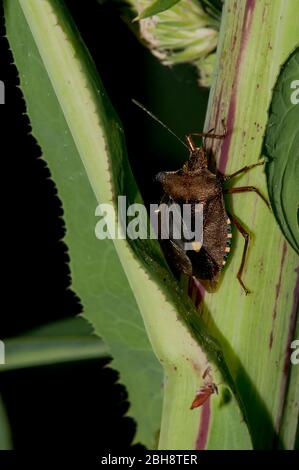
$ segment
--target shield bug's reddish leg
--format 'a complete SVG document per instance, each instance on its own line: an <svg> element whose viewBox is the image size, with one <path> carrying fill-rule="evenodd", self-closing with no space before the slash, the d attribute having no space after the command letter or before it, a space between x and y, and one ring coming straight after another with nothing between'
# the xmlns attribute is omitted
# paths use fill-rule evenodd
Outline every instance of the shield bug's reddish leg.
<svg viewBox="0 0 299 470"><path fill-rule="evenodd" d="M224 181L228 181L233 178L241 174L246 173L252 169L258 166L264 165L264 161L263 161L250 165L246 166L242 168L230 175L223 175L223 179Z"/></svg>
<svg viewBox="0 0 299 470"><path fill-rule="evenodd" d="M243 282L242 277L244 267L248 248L250 240L250 235L241 224L235 216L230 215L232 221L237 229L241 234L244 238L244 242L245 240L242 256L241 262L238 273L237 274L237 278L239 282L247 295L250 291L247 288Z"/></svg>
<svg viewBox="0 0 299 470"><path fill-rule="evenodd" d="M241 262L237 275L238 280L247 295L250 292L245 285L242 279L242 276L249 244L250 240L250 235L238 220L236 217L230 214L230 218L237 229L243 237L245 242L244 245ZM261 198L265 203L270 210L270 206L268 202L257 188L250 186L246 187L232 188L225 189L223 193L230 194L248 192L256 192ZM261 165L261 163L258 163L244 168L230 176L233 177L243 172L245 172L252 168L256 166Z"/></svg>
<svg viewBox="0 0 299 470"><path fill-rule="evenodd" d="M212 381L211 373L211 369L212 368L208 367L203 374L202 377L204 379L204 383L196 393L195 397L192 403L190 408L191 410L198 407L202 406L211 395L215 393L218 394L218 388L216 384Z"/></svg>
<svg viewBox="0 0 299 470"><path fill-rule="evenodd" d="M250 192L255 192L265 203L270 210L270 205L269 203L259 190L259 189L253 186L243 186L245 187L228 188L224 190L224 193L228 194L232 194Z"/></svg>
<svg viewBox="0 0 299 470"><path fill-rule="evenodd" d="M262 164L261 162L244 167L230 175L223 175L213 172L209 167L208 156L204 145L197 147L193 140L193 135L205 139L224 139L227 133L225 128L224 134L214 133L214 128L206 133L192 133L186 136L187 145L171 130L155 116L136 101L133 101L178 139L189 151L189 158L178 171L162 171L156 176L156 180L161 184L164 191L163 202L169 206L175 203L181 207L185 204L191 204L191 213L195 214L195 205L199 204L203 207L202 243L195 242L190 244L183 237L179 240L171 236L166 240L160 240L167 261L175 273L184 273L190 277L196 277L207 291L212 292L216 290L220 275L229 254L232 240L232 221L245 239L245 244L240 267L237 276L239 282L246 294L250 292L243 282L242 277L249 240L249 235L235 217L229 217L225 207L224 194L230 194L248 192L254 192L262 198L269 208L268 202L256 187L250 186L226 189L224 186L225 182ZM213 388L209 383L201 393L209 394ZM184 225L183 219L180 226Z"/></svg>

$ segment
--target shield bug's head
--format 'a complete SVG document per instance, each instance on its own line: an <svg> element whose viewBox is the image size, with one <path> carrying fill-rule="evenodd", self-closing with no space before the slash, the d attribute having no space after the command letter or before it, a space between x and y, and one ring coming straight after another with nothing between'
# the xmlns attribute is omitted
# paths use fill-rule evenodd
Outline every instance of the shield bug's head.
<svg viewBox="0 0 299 470"><path fill-rule="evenodd" d="M201 202L206 200L210 197L215 196L219 191L218 185L215 181L215 176L208 171L208 161L204 146L196 147L190 134L186 138L188 144L189 158L184 164L182 168L176 171L159 172L154 179L161 184L165 193L175 201L179 203L188 203L188 201L194 201Z"/></svg>
<svg viewBox="0 0 299 470"><path fill-rule="evenodd" d="M167 172L162 171L160 172L156 175L154 179L155 179L156 182L163 184L163 183L165 180L165 178L167 174Z"/></svg>
<svg viewBox="0 0 299 470"><path fill-rule="evenodd" d="M189 173L195 174L208 167L208 162L206 154L204 147L196 147L194 143L191 134L185 137L190 151L189 160L184 163L183 169L184 173L188 174Z"/></svg>
<svg viewBox="0 0 299 470"><path fill-rule="evenodd" d="M196 148L190 149L190 155L189 160L187 160L183 166L183 171L186 175L191 173L194 175L200 172L204 169L208 167L208 163L205 151L203 147L200 147Z"/></svg>

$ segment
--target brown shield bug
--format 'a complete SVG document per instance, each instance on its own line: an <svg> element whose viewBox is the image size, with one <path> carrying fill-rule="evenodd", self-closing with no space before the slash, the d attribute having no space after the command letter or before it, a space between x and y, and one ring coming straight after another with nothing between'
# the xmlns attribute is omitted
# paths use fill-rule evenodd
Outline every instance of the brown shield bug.
<svg viewBox="0 0 299 470"><path fill-rule="evenodd" d="M176 171L164 171L157 174L155 179L162 185L164 193L163 202L169 205L175 203L179 205L188 204L192 206L199 203L203 208L203 244L193 243L193 249L185 250L181 240L170 238L166 240L161 240L161 244L168 262L175 272L181 272L198 279L209 292L215 291L216 286L230 250L232 238L232 222L244 238L245 242L240 266L236 277L247 295L249 291L242 280L243 271L250 238L249 234L236 217L227 212L224 201L224 194L231 194L249 192L256 192L270 208L269 203L255 186L248 186L232 188L225 188L225 183L237 176L250 170L259 165L264 165L263 161L244 167L230 175L223 175L218 172L213 172L209 167L209 161L205 145L198 147L194 144L193 136L198 136L203 138L222 139L226 138L226 131L222 135L213 133L213 129L206 133L193 133L186 136L187 145L170 129L155 116L140 104L134 100L134 102L178 139L189 151L189 158L184 164L182 168ZM212 390L209 386L205 391Z"/></svg>

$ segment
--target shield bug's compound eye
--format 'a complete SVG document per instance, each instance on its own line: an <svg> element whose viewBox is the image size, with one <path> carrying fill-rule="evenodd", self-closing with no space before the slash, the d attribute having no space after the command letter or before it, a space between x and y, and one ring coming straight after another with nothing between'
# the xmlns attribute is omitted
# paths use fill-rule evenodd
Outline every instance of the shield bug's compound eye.
<svg viewBox="0 0 299 470"><path fill-rule="evenodd" d="M164 172L159 172L155 177L155 181L160 183L164 183L163 182L165 178L166 173Z"/></svg>

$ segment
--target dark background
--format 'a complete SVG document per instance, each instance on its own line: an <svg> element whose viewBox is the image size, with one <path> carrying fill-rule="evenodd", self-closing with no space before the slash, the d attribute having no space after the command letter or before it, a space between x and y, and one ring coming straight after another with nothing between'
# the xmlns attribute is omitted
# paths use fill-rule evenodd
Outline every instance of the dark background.
<svg viewBox="0 0 299 470"><path fill-rule="evenodd" d="M4 289L2 295L0 339L13 337L38 326L78 314L81 310L80 301L68 287L70 283L64 244L61 240L64 234L59 200L45 163L39 159L40 151L30 133L30 125L25 112L25 104L18 83L17 73L5 36L3 13L1 3L0 78L5 84L6 104L0 107L2 118L2 231L6 239L2 246L3 254L8 258L3 271ZM96 0L89 0L88 7L79 0L66 0L67 4L96 64L108 94L124 126L131 165L146 202L156 190L152 180L157 171L177 169L187 157L186 150L170 135L131 102L134 97L153 112L181 137L187 132L202 130L208 94L207 89L198 89L196 71L190 66L164 67L141 45L120 17L117 7L111 1L100 6ZM125 389L117 383L118 373L108 368L108 359L64 364L0 373L0 392L4 401L12 428L14 449L71 447L92 448L130 447L135 431L135 423L125 415L129 406Z"/></svg>

